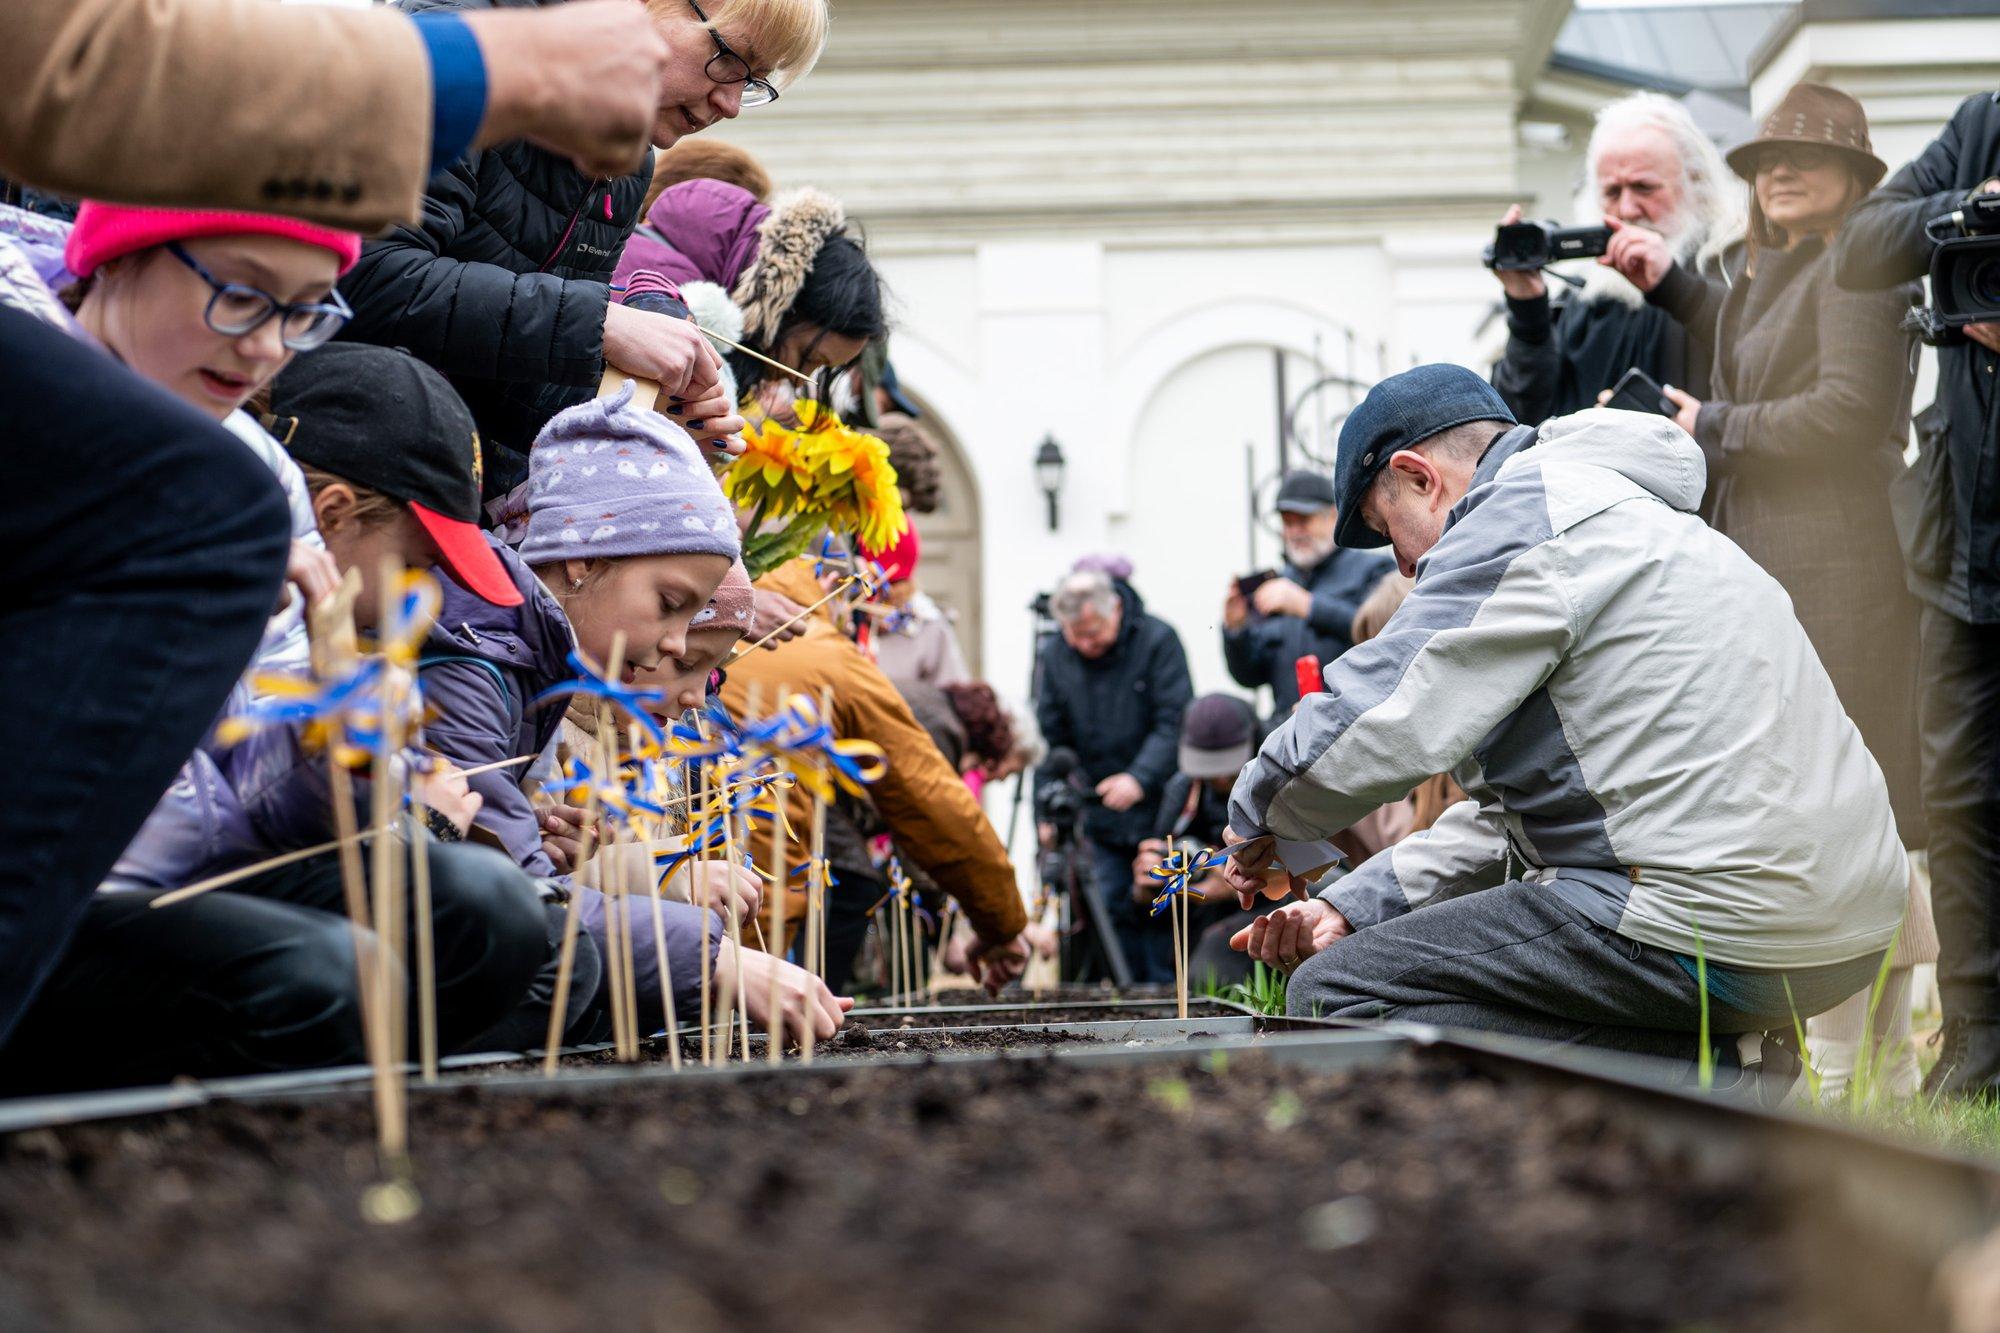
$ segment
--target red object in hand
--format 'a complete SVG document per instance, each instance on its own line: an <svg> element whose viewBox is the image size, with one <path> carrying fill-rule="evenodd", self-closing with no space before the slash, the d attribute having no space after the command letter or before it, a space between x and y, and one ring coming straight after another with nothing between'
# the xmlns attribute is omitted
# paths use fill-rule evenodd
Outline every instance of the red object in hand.
<svg viewBox="0 0 2000 1333"><path fill-rule="evenodd" d="M1317 655L1309 655L1298 657L1295 662L1295 672L1297 687L1301 698L1323 691L1323 678L1320 660Z"/></svg>

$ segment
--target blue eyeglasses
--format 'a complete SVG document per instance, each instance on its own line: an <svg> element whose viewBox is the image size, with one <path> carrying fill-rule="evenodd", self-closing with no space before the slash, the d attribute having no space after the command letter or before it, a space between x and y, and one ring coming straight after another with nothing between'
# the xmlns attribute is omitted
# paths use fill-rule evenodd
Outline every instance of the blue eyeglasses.
<svg viewBox="0 0 2000 1333"><path fill-rule="evenodd" d="M246 337L274 317L280 318L281 343L294 352L310 351L327 343L344 325L354 312L335 290L329 302L285 303L259 288L219 280L187 252L179 242L169 242L165 248L209 285L212 294L203 314L209 329L226 337Z"/></svg>

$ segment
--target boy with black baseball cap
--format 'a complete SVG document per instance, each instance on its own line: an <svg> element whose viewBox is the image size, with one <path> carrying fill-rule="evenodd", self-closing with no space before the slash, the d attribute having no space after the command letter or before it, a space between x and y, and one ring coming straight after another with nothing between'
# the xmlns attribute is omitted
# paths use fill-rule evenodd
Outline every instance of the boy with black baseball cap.
<svg viewBox="0 0 2000 1333"><path fill-rule="evenodd" d="M480 529L481 445L470 411L447 381L434 369L401 351L357 343L333 343L299 360L275 380L267 427L307 471L322 534L339 564L360 569L364 582L371 582L381 554L397 553L378 538L373 559L341 558L361 554L354 546L400 517L367 503L369 491L404 508L435 552L441 570L482 599L498 606L519 606L522 596ZM328 491L344 482L346 496L329 498ZM373 596L363 595L359 608L373 608ZM356 521L353 530L343 524L349 515Z"/></svg>

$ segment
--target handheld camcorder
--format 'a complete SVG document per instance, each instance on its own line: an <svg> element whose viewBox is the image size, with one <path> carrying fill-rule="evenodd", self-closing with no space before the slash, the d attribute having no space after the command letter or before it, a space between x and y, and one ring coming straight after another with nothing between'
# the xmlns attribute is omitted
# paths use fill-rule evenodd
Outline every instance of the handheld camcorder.
<svg viewBox="0 0 2000 1333"><path fill-rule="evenodd" d="M1524 221L1498 226L1494 242L1483 252L1485 266L1495 270L1538 270L1552 263L1568 260L1601 256L1606 253L1613 231L1605 226L1563 227L1551 221Z"/></svg>
<svg viewBox="0 0 2000 1333"><path fill-rule="evenodd" d="M1085 808L1097 800L1075 752L1067 747L1055 747L1048 753L1037 773L1036 801L1040 819L1057 827L1059 842L1073 838Z"/></svg>
<svg viewBox="0 0 2000 1333"><path fill-rule="evenodd" d="M1912 321L1919 336L1932 345L1955 338L1955 331L1968 324L2000 321L2000 193L1975 196L1957 211L1931 220L1925 229L1935 242L1930 265L1931 306L1912 311Z"/></svg>

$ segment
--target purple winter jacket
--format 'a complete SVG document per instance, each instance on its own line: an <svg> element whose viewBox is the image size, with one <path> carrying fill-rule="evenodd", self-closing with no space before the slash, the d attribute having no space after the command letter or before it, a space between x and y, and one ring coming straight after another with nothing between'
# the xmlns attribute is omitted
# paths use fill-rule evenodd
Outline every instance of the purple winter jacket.
<svg viewBox="0 0 2000 1333"><path fill-rule="evenodd" d="M643 222L627 241L614 272L613 285L623 287L640 270L656 271L677 285L704 280L732 291L741 274L757 256L762 241L758 229L771 210L742 188L710 178L679 182L662 192Z"/></svg>
<svg viewBox="0 0 2000 1333"><path fill-rule="evenodd" d="M429 746L463 769L548 750L560 729L565 705L559 700L535 707L528 703L544 690L574 678L566 659L575 642L573 631L554 598L511 549L489 535L488 539L525 598L521 607L499 608L468 592L440 570L444 600L424 651L422 684L433 719L424 729ZM476 819L530 875L561 881L577 894L583 923L601 948L606 942L606 900L601 893L558 876L541 845L541 823L521 784L521 768L478 773L467 781L484 799ZM661 909L678 1010L698 1004L703 909L668 901ZM649 902L640 898L629 907L641 1016L658 1011L661 1000ZM708 936L712 958L725 930L721 918L712 914Z"/></svg>

